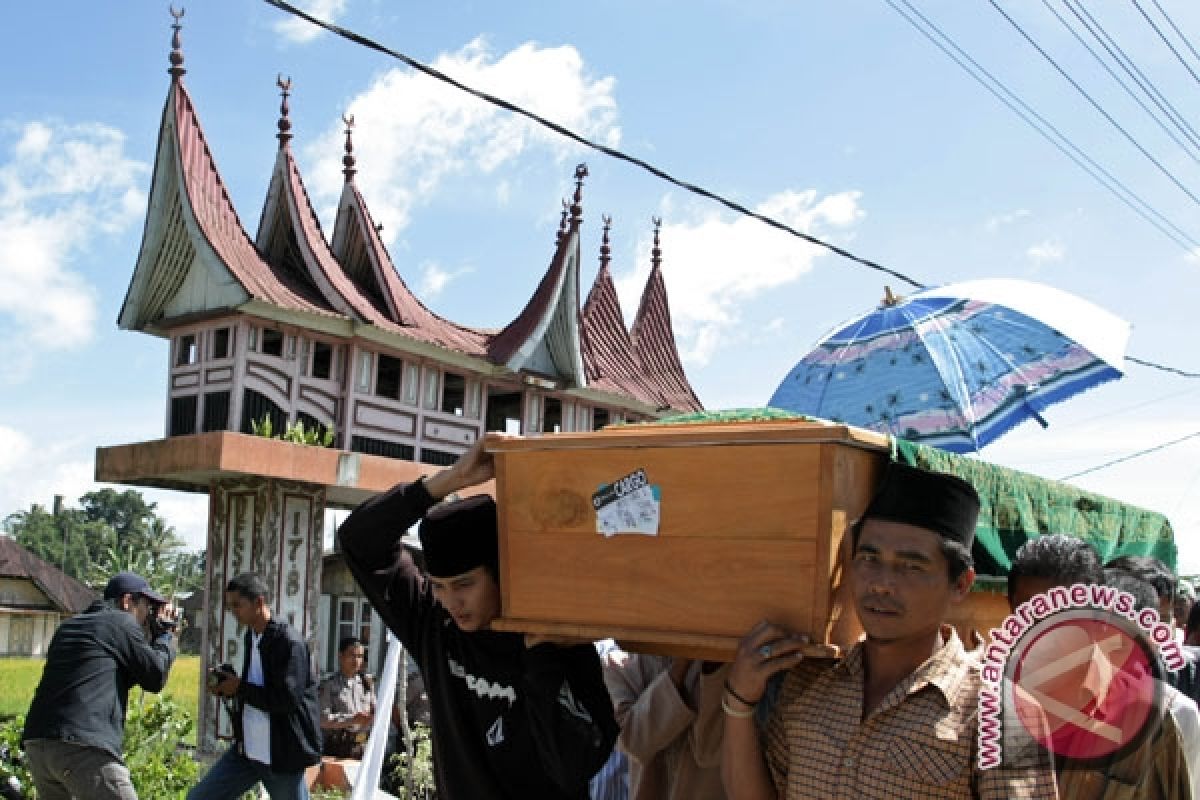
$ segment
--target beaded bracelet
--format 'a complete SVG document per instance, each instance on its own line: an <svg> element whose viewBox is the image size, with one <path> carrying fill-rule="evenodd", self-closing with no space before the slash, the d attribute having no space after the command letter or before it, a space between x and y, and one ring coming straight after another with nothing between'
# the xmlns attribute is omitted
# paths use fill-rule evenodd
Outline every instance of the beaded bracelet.
<svg viewBox="0 0 1200 800"><path fill-rule="evenodd" d="M724 680L724 688L726 692L739 702L752 709L757 705L757 702L751 702L746 700L737 692L733 689L728 679Z"/></svg>
<svg viewBox="0 0 1200 800"><path fill-rule="evenodd" d="M753 707L747 710L739 710L732 707L725 696L722 696L721 705L723 712L728 716L741 719L746 719L755 716L755 710Z"/></svg>

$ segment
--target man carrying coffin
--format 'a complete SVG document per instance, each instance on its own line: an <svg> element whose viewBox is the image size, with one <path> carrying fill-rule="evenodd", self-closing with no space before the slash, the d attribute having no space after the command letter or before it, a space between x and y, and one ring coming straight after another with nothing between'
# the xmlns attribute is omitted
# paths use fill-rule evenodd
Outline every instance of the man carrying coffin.
<svg viewBox="0 0 1200 800"><path fill-rule="evenodd" d="M443 800L539 799L586 800L589 779L607 759L618 731L596 651L590 643L565 647L533 636L489 630L500 611L497 515L493 499L483 495L438 504L452 492L490 480L495 472L492 459L479 442L452 467L411 484L402 484L360 505L340 527L339 538L346 561L373 606L419 664L429 698L436 784ZM417 522L428 575L422 575L400 541L403 534Z"/></svg>
<svg viewBox="0 0 1200 800"><path fill-rule="evenodd" d="M1048 764L1022 769L978 769L976 754L980 666L965 650L954 630L943 622L952 605L964 599L974 579L971 549L980 502L972 486L956 477L891 463L863 517L853 526L849 583L866 636L837 663L802 660L803 638L764 620L744 637L726 684L722 776L729 798L799 800L803 798L1053 798L1057 796L1053 770ZM763 741L753 718L772 675L786 671L776 704L769 711Z"/></svg>

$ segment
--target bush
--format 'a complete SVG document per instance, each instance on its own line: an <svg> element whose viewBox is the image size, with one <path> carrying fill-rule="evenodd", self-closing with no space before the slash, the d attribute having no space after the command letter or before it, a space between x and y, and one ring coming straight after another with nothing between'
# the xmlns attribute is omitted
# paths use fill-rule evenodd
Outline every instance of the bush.
<svg viewBox="0 0 1200 800"><path fill-rule="evenodd" d="M433 800L437 798L432 758L432 745L428 726L414 723L411 727L414 755L411 759L408 753L397 753L392 755L385 766L380 788L405 800Z"/></svg>
<svg viewBox="0 0 1200 800"><path fill-rule="evenodd" d="M18 790L32 800L35 796L31 777L26 766L20 743L25 721L24 715L19 715L0 726L0 786L7 785L17 798L23 795L14 793ZM8 795L0 794L0 798Z"/></svg>
<svg viewBox="0 0 1200 800"><path fill-rule="evenodd" d="M190 749L182 746L185 739L192 735L194 724L193 715L184 709L172 697L158 696L145 703L131 703L125 726L124 748L125 760L131 774L131 779L139 797L160 800L181 800L197 780L198 768Z"/></svg>

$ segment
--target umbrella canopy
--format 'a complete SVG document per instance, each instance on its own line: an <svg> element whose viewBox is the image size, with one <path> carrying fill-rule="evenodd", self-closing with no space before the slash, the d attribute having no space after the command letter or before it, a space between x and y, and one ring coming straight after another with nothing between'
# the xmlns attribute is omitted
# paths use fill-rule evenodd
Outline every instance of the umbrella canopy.
<svg viewBox="0 0 1200 800"><path fill-rule="evenodd" d="M999 279L964 282L922 291L908 297L894 297L889 289L880 307L841 325L825 337L791 369L770 400L771 406L892 434L956 452L976 451L1028 418L1047 425L1040 413L1047 407L1099 384L1119 378L1130 331L1129 323L1076 296L1035 282Z"/></svg>

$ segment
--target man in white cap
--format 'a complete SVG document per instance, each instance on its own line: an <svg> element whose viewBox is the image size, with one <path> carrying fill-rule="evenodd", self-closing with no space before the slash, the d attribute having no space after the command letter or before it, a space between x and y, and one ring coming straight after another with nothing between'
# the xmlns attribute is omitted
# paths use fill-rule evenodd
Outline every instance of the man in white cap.
<svg viewBox="0 0 1200 800"><path fill-rule="evenodd" d="M165 685L175 657L174 625L175 613L164 596L153 590L143 576L123 571L110 578L101 600L59 626L50 644L42 676L29 709L22 738L28 764L40 800L138 800L121 756L128 691L134 684L150 692L160 692Z"/></svg>

